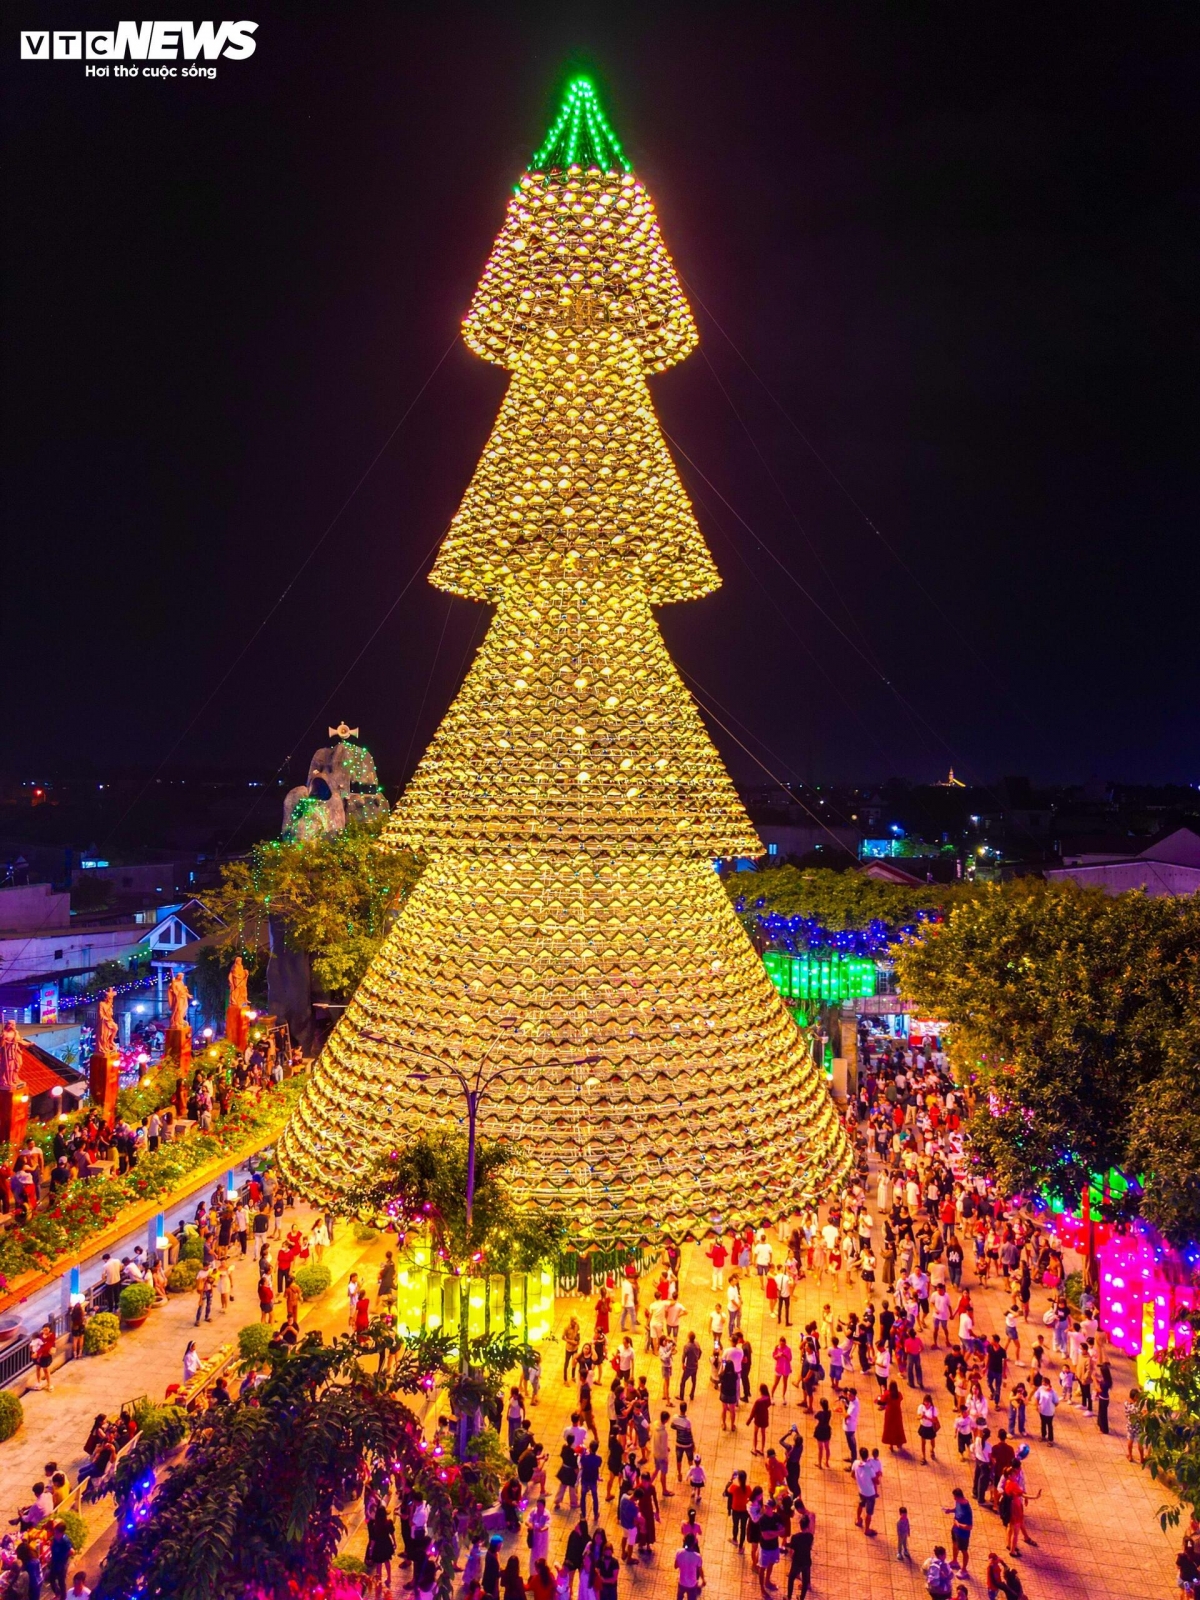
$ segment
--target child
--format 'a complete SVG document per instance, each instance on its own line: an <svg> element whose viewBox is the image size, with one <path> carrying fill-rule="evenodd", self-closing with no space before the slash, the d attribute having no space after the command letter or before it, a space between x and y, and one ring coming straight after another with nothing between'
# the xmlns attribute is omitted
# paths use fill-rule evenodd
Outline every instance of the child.
<svg viewBox="0 0 1200 1600"><path fill-rule="evenodd" d="M974 1422L964 1402L955 1418L954 1427L960 1457L965 1455L972 1442L974 1427Z"/></svg>
<svg viewBox="0 0 1200 1600"><path fill-rule="evenodd" d="M996 1552L990 1552L987 1565L986 1576L987 1600L1000 1600L1004 1593L1004 1564Z"/></svg>
<svg viewBox="0 0 1200 1600"><path fill-rule="evenodd" d="M1035 1375L1041 1372L1046 1353L1042 1336L1039 1335L1033 1347L1030 1363L1031 1370Z"/></svg>
<svg viewBox="0 0 1200 1600"><path fill-rule="evenodd" d="M1063 1398L1068 1403L1072 1402L1075 1379L1075 1372L1069 1358L1064 1358L1059 1377L1060 1386Z"/></svg>
<svg viewBox="0 0 1200 1600"><path fill-rule="evenodd" d="M829 1346L829 1371L831 1386L835 1396L839 1393L840 1384L844 1367L845 1354L840 1341L835 1341Z"/></svg>
<svg viewBox="0 0 1200 1600"><path fill-rule="evenodd" d="M688 1480L691 1492L691 1506L697 1506L700 1501L702 1491L706 1483L706 1475L702 1465L701 1456L697 1453L688 1474Z"/></svg>
<svg viewBox="0 0 1200 1600"><path fill-rule="evenodd" d="M766 1459L765 1464L768 1477L768 1493L771 1497L786 1481L786 1470L783 1463L778 1459L774 1448L769 1448L766 1453Z"/></svg>
<svg viewBox="0 0 1200 1600"><path fill-rule="evenodd" d="M1008 1422L1008 1433L1010 1438L1017 1435L1026 1436L1026 1414L1027 1392L1025 1383L1018 1383L1013 1388L1010 1395Z"/></svg>
<svg viewBox="0 0 1200 1600"><path fill-rule="evenodd" d="M910 1531L910 1523L906 1506L900 1506L898 1512L896 1527L897 1551L897 1561L906 1562L910 1559L909 1555L908 1542Z"/></svg>

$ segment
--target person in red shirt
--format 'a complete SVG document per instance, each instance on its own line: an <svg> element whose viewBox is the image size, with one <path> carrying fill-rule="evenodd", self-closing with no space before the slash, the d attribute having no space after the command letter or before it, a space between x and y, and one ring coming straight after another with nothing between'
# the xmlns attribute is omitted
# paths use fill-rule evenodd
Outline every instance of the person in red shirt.
<svg viewBox="0 0 1200 1600"><path fill-rule="evenodd" d="M280 1248L276 1259L277 1275L277 1292L283 1293L290 1279L290 1271L295 1252L290 1248L287 1241Z"/></svg>
<svg viewBox="0 0 1200 1600"><path fill-rule="evenodd" d="M355 1333L361 1343L365 1338L370 1324L369 1297L365 1294L360 1294L356 1303L355 1312Z"/></svg>
<svg viewBox="0 0 1200 1600"><path fill-rule="evenodd" d="M725 1245L718 1237L707 1252L712 1268L712 1290L718 1290L724 1286L724 1270L728 1256Z"/></svg>

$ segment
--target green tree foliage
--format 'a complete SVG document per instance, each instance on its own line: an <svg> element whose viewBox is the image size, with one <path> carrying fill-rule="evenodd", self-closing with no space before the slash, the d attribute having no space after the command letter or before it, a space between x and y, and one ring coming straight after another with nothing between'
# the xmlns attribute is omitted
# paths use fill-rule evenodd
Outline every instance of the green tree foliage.
<svg viewBox="0 0 1200 1600"><path fill-rule="evenodd" d="M343 831L304 842L273 840L256 845L248 858L224 866L221 887L206 899L207 908L222 922L220 945L226 957L268 947L268 916L282 917L294 946L312 956L314 978L328 994L343 996L353 993L388 931L395 912L417 881L422 863L410 852L382 848L379 839L383 821L350 822Z"/></svg>
<svg viewBox="0 0 1200 1600"><path fill-rule="evenodd" d="M1135 1404L1134 1420L1146 1449L1146 1466L1154 1479L1170 1483L1182 1503L1193 1515L1200 1513L1200 1312L1188 1312L1181 1319L1193 1327L1192 1349L1186 1354L1173 1349L1160 1356L1160 1372L1152 1390L1144 1390ZM1180 1506L1166 1504L1158 1511L1163 1530L1181 1521Z"/></svg>
<svg viewBox="0 0 1200 1600"><path fill-rule="evenodd" d="M938 885L906 886L880 882L855 869L804 868L788 864L730 875L725 881L726 890L735 906L743 905L742 920L751 926L759 914L810 917L832 931L867 928L872 922L881 922L894 930L916 921L918 913L938 908L953 891Z"/></svg>
<svg viewBox="0 0 1200 1600"><path fill-rule="evenodd" d="M94 1591L98 1600L116 1600L134 1594L178 1600L239 1600L250 1591L270 1600L311 1592L328 1581L330 1566L345 1532L344 1509L359 1499L366 1475L386 1475L398 1466L431 1503L431 1529L440 1566L439 1595L448 1600L454 1580L457 1468L448 1474L424 1447L419 1421L399 1395L418 1393L430 1377L420 1361L401 1352L386 1371L367 1372L366 1360L385 1354L399 1344L376 1324L363 1345L344 1336L325 1346L311 1334L293 1351L269 1349L270 1372L250 1402L240 1401L198 1415L182 1458L163 1466L175 1447L172 1428L130 1451L130 1465L117 1488L121 1513L154 1470L159 1476L146 1517L118 1517L119 1532Z"/></svg>
<svg viewBox="0 0 1200 1600"><path fill-rule="evenodd" d="M1180 1245L1200 1240L1200 1101L1197 1097L1197 1085L1200 1080L1200 1017L1193 1015L1166 1033L1164 1070L1141 1088L1134 1101L1126 1161L1127 1168L1142 1175L1144 1186L1140 1212L1169 1239Z"/></svg>
<svg viewBox="0 0 1200 1600"><path fill-rule="evenodd" d="M430 1227L435 1247L450 1263L461 1267L478 1257L485 1270L496 1272L533 1270L557 1251L564 1235L562 1225L544 1213L524 1210L516 1204L507 1176L519 1158L511 1144L481 1138L477 1141L472 1222L468 1231L466 1212L468 1149L466 1135L456 1130L435 1130L378 1160L357 1187L344 1196L338 1205L343 1214L371 1221L384 1217Z"/></svg>
<svg viewBox="0 0 1200 1600"><path fill-rule="evenodd" d="M13 1436L23 1424L23 1408L19 1399L8 1390L0 1390L0 1441L4 1441Z"/></svg>
<svg viewBox="0 0 1200 1600"><path fill-rule="evenodd" d="M498 1395L504 1375L532 1353L508 1331L468 1339L468 1296L465 1280L472 1277L534 1270L560 1250L565 1233L562 1223L543 1212L521 1208L514 1199L508 1178L519 1157L510 1144L482 1139L477 1141L474 1194L470 1226L466 1214L468 1147L466 1136L456 1130L436 1130L377 1160L356 1189L342 1198L338 1207L344 1214L373 1220L386 1217L408 1226L429 1227L434 1248L450 1268L463 1276L457 1344L460 1354L456 1373L448 1373L445 1385L457 1417L468 1419L484 1401ZM464 1422L460 1422L459 1450L469 1456Z"/></svg>
<svg viewBox="0 0 1200 1600"><path fill-rule="evenodd" d="M1141 1212L1175 1240L1200 1235L1200 1195L1186 1179L1186 1164L1200 1165L1200 1123L1184 1090L1198 1035L1188 1024L1200 993L1200 902L1132 893L1115 897L1071 885L1024 880L987 888L952 909L944 925L899 948L898 969L902 990L924 1010L951 1023L951 1059L977 1092L970 1130L979 1156L1013 1192L1046 1188L1074 1206L1089 1175L1117 1167L1147 1178Z"/></svg>

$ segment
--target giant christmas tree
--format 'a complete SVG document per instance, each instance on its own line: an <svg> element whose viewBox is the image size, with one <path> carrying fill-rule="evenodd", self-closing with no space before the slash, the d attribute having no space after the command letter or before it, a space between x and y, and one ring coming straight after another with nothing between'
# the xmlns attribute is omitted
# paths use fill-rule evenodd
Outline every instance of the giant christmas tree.
<svg viewBox="0 0 1200 1600"><path fill-rule="evenodd" d="M314 1197L344 1189L374 1156L428 1126L463 1120L463 1094L445 1067L503 1066L480 1110L482 1132L518 1143L527 1198L565 1215L575 1238L633 1241L779 1217L829 1188L849 1167L848 1143L802 1040L731 909L712 861L762 850L660 635L652 606L708 595L720 582L659 428L645 379L686 357L698 336L652 209L585 79L574 80L551 132L520 181L463 327L469 348L513 373L494 431L430 575L435 586L496 607L487 639L387 827L386 842L424 851L429 865L321 1056L280 1150L295 1183Z"/></svg>

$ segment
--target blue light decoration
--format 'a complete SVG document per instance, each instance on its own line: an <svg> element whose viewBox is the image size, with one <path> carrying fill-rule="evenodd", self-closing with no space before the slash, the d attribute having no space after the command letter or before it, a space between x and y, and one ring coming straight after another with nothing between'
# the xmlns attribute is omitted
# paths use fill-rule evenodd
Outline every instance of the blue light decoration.
<svg viewBox="0 0 1200 1600"><path fill-rule="evenodd" d="M107 992L108 987L112 987L118 996L153 987L157 981L155 975L151 975L131 980L125 983L109 986L82 994L61 995L58 1002L58 1010L63 1011L97 1003Z"/></svg>
<svg viewBox="0 0 1200 1600"><path fill-rule="evenodd" d="M937 911L919 912L914 922L897 927L880 920L872 920L860 929L830 930L813 917L758 911L757 922L770 945L792 955L825 950L844 956L875 957L886 956L894 943L916 934L920 927L941 921L941 913ZM737 901L737 912L756 911L766 902L762 898L748 904L745 896Z"/></svg>

